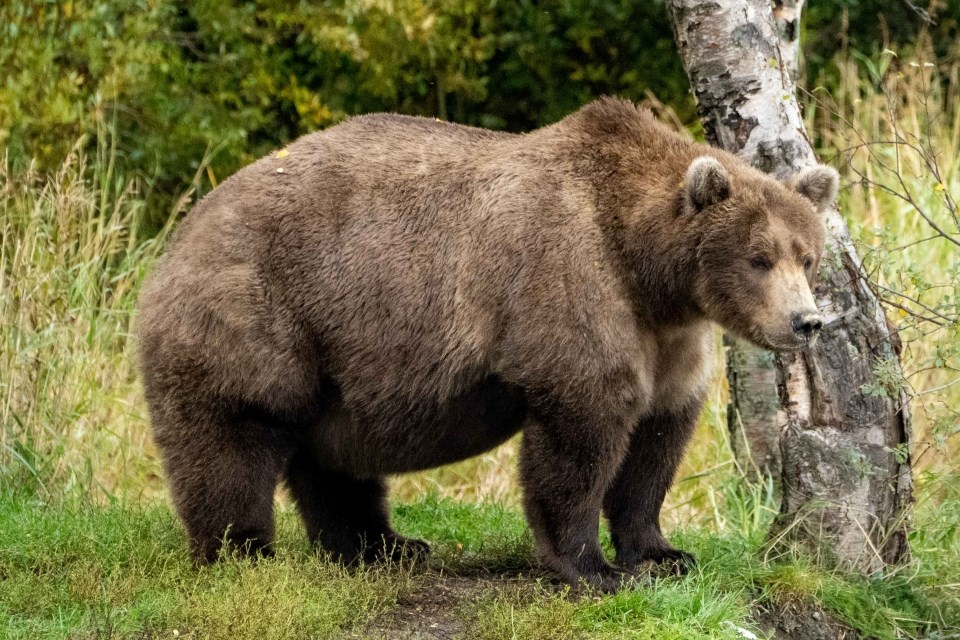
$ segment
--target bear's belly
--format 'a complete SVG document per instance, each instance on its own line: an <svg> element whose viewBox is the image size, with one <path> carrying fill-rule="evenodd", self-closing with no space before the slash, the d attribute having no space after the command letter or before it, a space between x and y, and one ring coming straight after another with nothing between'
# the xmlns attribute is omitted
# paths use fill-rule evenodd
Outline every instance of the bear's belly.
<svg viewBox="0 0 960 640"><path fill-rule="evenodd" d="M433 409L405 413L400 411L385 420L366 423L354 418L338 397L317 425L314 438L314 451L321 464L360 477L401 473L427 469L466 459L489 450L504 442L521 429L527 414L525 401L519 389L505 383L498 376L490 375L444 405Z"/></svg>

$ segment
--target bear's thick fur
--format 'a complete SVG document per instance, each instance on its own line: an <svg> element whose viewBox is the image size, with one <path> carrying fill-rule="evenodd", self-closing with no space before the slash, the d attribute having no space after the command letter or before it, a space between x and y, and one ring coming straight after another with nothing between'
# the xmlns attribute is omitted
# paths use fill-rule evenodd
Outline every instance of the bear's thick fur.
<svg viewBox="0 0 960 640"><path fill-rule="evenodd" d="M288 484L312 539L346 562L426 549L426 544L396 535L389 523L383 476L441 465L484 452L523 430L520 466L526 510L541 560L562 579L614 590L624 574L644 561L691 561L663 538L658 521L661 505L700 411L711 366L715 323L770 349L800 349L814 340L821 324L810 290L824 242L823 210L837 193L836 171L815 166L786 187L730 155L681 137L629 102L603 98L549 127L519 136L413 117L369 114L305 137L243 169L206 196L187 216L142 294L140 326L141 367L154 430L177 510L187 526L195 558L214 561L224 540L249 553L271 551L274 491L280 477ZM610 519L617 565L607 562L597 542L601 511Z"/></svg>

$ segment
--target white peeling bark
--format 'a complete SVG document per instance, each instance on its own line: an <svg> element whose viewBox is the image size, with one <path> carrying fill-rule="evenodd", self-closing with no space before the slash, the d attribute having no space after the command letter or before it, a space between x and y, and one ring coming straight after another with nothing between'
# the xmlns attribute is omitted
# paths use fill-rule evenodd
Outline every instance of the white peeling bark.
<svg viewBox="0 0 960 640"><path fill-rule="evenodd" d="M777 531L786 539L799 540L843 565L870 574L907 557L906 531L911 492L909 460L899 463L892 451L910 442L909 419L902 396L894 399L870 397L862 391L864 385L878 385L873 370L878 361L897 358L882 310L860 275L860 266L845 224L836 209L828 212L828 242L816 296L827 325L816 347L799 355L773 356L740 343L731 349L732 428L742 422L752 446L778 449L781 457L782 506ZM756 167L783 180L817 161L805 132L795 88L800 12L804 1L736 0L667 0L675 35L709 141L740 156Z"/></svg>

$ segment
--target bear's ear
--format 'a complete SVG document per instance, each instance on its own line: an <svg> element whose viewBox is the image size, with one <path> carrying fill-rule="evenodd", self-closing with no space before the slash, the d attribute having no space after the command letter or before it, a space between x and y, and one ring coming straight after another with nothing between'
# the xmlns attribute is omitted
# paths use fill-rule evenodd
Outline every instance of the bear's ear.
<svg viewBox="0 0 960 640"><path fill-rule="evenodd" d="M685 184L687 196L694 209L699 211L708 206L716 204L724 200L729 196L730 190L729 178L726 170L716 158L709 156L699 156L692 161L686 173Z"/></svg>
<svg viewBox="0 0 960 640"><path fill-rule="evenodd" d="M794 187L797 192L812 202L818 212L823 213L833 204L836 198L839 186L839 174L835 169L821 164L802 170L795 179Z"/></svg>

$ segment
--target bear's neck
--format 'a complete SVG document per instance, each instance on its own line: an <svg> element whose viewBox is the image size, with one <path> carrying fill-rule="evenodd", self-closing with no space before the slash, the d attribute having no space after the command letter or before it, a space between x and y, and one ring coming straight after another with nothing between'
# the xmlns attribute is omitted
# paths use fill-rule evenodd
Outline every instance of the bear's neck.
<svg viewBox="0 0 960 640"><path fill-rule="evenodd" d="M696 220L696 214L684 210L681 189L659 192L655 190L632 195L628 189L618 189L609 182L603 186L597 185L597 215L611 258L618 267L621 279L630 296L639 322L648 326L678 326L701 321L705 316L696 299L697 255L703 221Z"/></svg>
<svg viewBox="0 0 960 640"><path fill-rule="evenodd" d="M667 209L660 214L665 219L640 221L627 236L616 243L622 247L619 258L623 279L631 296L636 315L641 322L656 326L682 325L701 321L705 316L696 299L695 285L697 242L692 230L678 228L665 218L670 215Z"/></svg>
<svg viewBox="0 0 960 640"><path fill-rule="evenodd" d="M535 149L550 166L565 166L571 183L584 186L591 192L597 222L604 236L606 249L631 299L638 321L649 326L675 326L703 321L705 314L696 300L697 257L703 225L695 213L686 210L682 183L690 162L702 152L697 145L668 130L647 114L636 112L628 127L608 118L590 122L587 114L576 115L525 137L525 150Z"/></svg>

